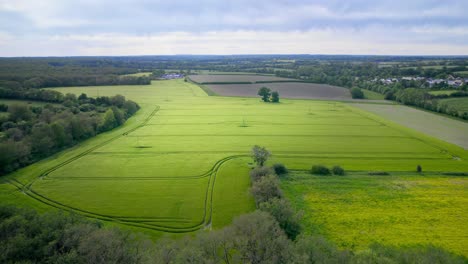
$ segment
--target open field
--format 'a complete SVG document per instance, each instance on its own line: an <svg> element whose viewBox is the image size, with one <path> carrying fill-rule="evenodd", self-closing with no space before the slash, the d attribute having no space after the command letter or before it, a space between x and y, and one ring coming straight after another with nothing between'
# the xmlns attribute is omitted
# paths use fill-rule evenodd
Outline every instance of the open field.
<svg viewBox="0 0 468 264"><path fill-rule="evenodd" d="M468 77L468 71L456 71L458 72L453 72L456 74L463 77Z"/></svg>
<svg viewBox="0 0 468 264"><path fill-rule="evenodd" d="M257 97L258 90L262 87L267 87L274 91L279 91L281 99L282 98L311 99L318 99L341 100L352 99L348 89L340 87L320 84L293 82L289 83L286 82L282 83L271 83L247 84L205 85L218 95L225 96L255 97Z"/></svg>
<svg viewBox="0 0 468 264"><path fill-rule="evenodd" d="M248 172L253 163L248 153L254 144L265 146L274 153L271 162L281 162L293 170L308 170L312 164L341 165L349 171L362 171L381 170L403 173L414 171L419 163L426 172L468 172L468 152L459 147L408 129L346 103L323 101L291 100L284 99L278 104L263 103L257 98L209 97L196 85L179 80L153 82L146 86L78 87L56 89L63 92L86 93L90 96L121 94L139 103L143 108L122 127L100 135L70 149L4 177L0 183L0 201L47 210L51 208L60 208L105 221L110 224L129 227L155 235L162 231L172 233L186 233L201 229L218 228L229 224L234 217L254 209L253 200L248 191L250 183ZM413 230L422 237L427 229Z"/></svg>
<svg viewBox="0 0 468 264"><path fill-rule="evenodd" d="M409 107L401 105L354 104L353 105L365 110L374 113L392 121L417 130L427 134L441 139L451 143L456 144L468 150L468 123L455 120ZM458 99L462 99L461 104L462 106L464 101L466 104L468 98L455 98ZM454 99L446 99L450 101Z"/></svg>
<svg viewBox="0 0 468 264"><path fill-rule="evenodd" d="M447 106L456 110L460 112L468 112L468 97L460 97L458 98L451 98L443 99L439 100L439 103L447 105Z"/></svg>
<svg viewBox="0 0 468 264"><path fill-rule="evenodd" d="M376 92L364 89L361 89L363 92L366 99L373 100L384 100L384 95Z"/></svg>
<svg viewBox="0 0 468 264"><path fill-rule="evenodd" d="M226 75L218 74L212 75L192 75L188 76L191 80L195 82L200 84L211 83L246 83L265 82L286 81L291 80L295 79L284 78L273 76L258 75L252 74L247 75L235 74Z"/></svg>
<svg viewBox="0 0 468 264"><path fill-rule="evenodd" d="M440 90L436 91L429 91L429 94L436 95L451 95L451 94L456 92L459 90Z"/></svg>
<svg viewBox="0 0 468 264"><path fill-rule="evenodd" d="M124 76L141 77L147 77L151 75L153 73L151 72L138 72L140 73L129 74L121 75Z"/></svg>
<svg viewBox="0 0 468 264"><path fill-rule="evenodd" d="M297 207L305 212L303 220L306 226L306 232L323 234L343 248L364 249L374 242L393 245L432 244L465 256L468 256L468 240L466 224L468 220L468 213L466 206L468 202L468 179L464 177L433 175L429 173L422 175L412 173L387 176L370 176L362 174L353 174L345 176L313 176L305 172L294 172L286 179L282 180L282 187L288 197Z"/></svg>

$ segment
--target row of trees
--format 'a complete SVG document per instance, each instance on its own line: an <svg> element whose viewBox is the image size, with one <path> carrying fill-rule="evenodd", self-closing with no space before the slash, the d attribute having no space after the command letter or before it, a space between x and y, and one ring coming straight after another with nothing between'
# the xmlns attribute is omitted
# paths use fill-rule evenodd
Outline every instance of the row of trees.
<svg viewBox="0 0 468 264"><path fill-rule="evenodd" d="M121 125L140 108L134 101L126 100L124 96L118 95L111 97L88 98L85 93L77 97L73 94L57 96L58 92L34 90L34 92L27 91L16 99L30 98L32 94L47 95L48 99L55 98L47 101L57 101L62 103L41 105L18 103L6 105L0 105L0 111L6 112L0 116L0 174L7 173L36 161L93 136ZM34 100L39 100L42 96L37 96ZM50 92L55 96L48 97Z"/></svg>

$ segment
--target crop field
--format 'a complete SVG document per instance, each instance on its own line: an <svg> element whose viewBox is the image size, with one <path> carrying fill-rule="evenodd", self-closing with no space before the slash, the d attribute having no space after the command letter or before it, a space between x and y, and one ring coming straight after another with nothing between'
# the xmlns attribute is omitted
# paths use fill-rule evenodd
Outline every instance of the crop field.
<svg viewBox="0 0 468 264"><path fill-rule="evenodd" d="M468 149L468 123L466 122L455 120L402 105L389 105L367 104L352 104L355 106L383 117L384 118L441 139ZM468 104L468 98L454 98L452 99L444 99L440 101L448 100L449 105L455 105L457 104L462 108Z"/></svg>
<svg viewBox="0 0 468 264"><path fill-rule="evenodd" d="M376 92L364 89L361 89L363 92L366 99L375 100L384 100L384 95Z"/></svg>
<svg viewBox="0 0 468 264"><path fill-rule="evenodd" d="M436 95L450 95L458 91L456 90L440 90L436 91L429 91L429 94Z"/></svg>
<svg viewBox="0 0 468 264"><path fill-rule="evenodd" d="M342 248L363 249L376 242L389 245L400 245L431 244L465 256L468 256L468 240L466 224L468 220L467 204L468 200L468 179L464 177L433 175L426 173L419 175L415 173L402 173L389 176L371 176L363 174L353 174L345 176L315 176L302 172L294 172L287 179L282 181L282 187L286 194L304 213L305 231L311 233L319 233L328 237Z"/></svg>
<svg viewBox="0 0 468 264"><path fill-rule="evenodd" d="M461 112L468 112L468 97L462 97L458 98L451 98L443 99L439 100L439 103L445 104L449 107Z"/></svg>
<svg viewBox="0 0 468 264"><path fill-rule="evenodd" d="M225 96L254 97L258 97L257 93L260 88L265 86L269 88L273 91L277 91L280 93L280 97L284 98L299 99L315 99L338 100L348 100L352 98L348 89L340 87L321 84L294 82L283 82L279 83L270 83L248 84L226 84L218 85L214 84L208 85L204 85L218 95Z"/></svg>
<svg viewBox="0 0 468 264"><path fill-rule="evenodd" d="M63 92L80 94L84 92L91 96L121 94L141 105L141 110L122 127L100 135L77 146L4 177L0 184L0 200L4 203L13 203L41 208L61 208L114 224L126 226L147 232L187 233L201 229L220 228L230 223L234 217L254 209L254 204L248 190L250 183L248 172L253 165L249 153L253 145L265 146L274 153L271 162L281 162L291 169L301 171L309 169L312 164L339 165L353 172L380 170L401 173L413 171L419 163L426 172L468 172L468 152L459 147L392 123L378 116L342 102L295 100L284 99L278 104L263 103L257 98L209 97L196 85L179 80L153 82L146 86L78 87L56 89ZM413 231L422 235L426 230Z"/></svg>
<svg viewBox="0 0 468 264"><path fill-rule="evenodd" d="M218 74L208 75L192 75L188 76L192 81L200 84L213 83L244 83L267 82L273 82L282 81L295 80L293 79L285 78L273 76L259 75L253 74L249 75L233 74L226 75Z"/></svg>

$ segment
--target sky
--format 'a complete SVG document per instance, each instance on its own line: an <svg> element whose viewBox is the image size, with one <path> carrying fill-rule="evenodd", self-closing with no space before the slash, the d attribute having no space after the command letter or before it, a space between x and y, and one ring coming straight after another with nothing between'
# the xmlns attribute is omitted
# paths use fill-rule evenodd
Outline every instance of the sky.
<svg viewBox="0 0 468 264"><path fill-rule="evenodd" d="M0 0L0 57L47 56L104 56L202 54L339 54L362 55L468 55L468 0L282 0L236 0L232 1L214 0L81 0L77 1L59 0Z"/></svg>

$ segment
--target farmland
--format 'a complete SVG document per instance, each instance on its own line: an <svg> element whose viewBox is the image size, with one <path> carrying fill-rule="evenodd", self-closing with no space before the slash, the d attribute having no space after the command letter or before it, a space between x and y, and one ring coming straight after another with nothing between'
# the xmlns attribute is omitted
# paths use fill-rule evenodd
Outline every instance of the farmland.
<svg viewBox="0 0 468 264"><path fill-rule="evenodd" d="M254 210L253 200L248 191L250 181L248 173L252 163L249 152L253 145L266 146L274 155L271 162L283 162L288 168L301 172L309 169L312 164L339 165L353 172L380 170L403 174L414 170L419 163L426 172L468 172L468 152L459 147L402 127L378 116L342 102L295 100L284 99L278 104L263 103L257 98L209 97L196 85L180 80L166 81L154 81L148 86L78 87L56 89L62 92L79 94L84 92L91 96L120 94L139 103L142 108L122 127L100 135L66 151L6 176L0 185L0 197L3 203L15 203L47 210L52 207L70 210L89 217L103 220L107 223L132 228L159 236L160 232L175 233L187 233L202 229L217 229L230 223L235 216ZM423 243L428 242L423 236L427 229L414 229L421 239L413 241ZM325 230L342 230L339 224L333 224ZM460 226L466 218L452 219L456 226ZM452 244L444 244L445 248L459 250ZM465 180L456 178L465 186ZM429 219L420 220L428 225ZM459 195L465 198L466 190ZM382 210L393 204L385 204ZM362 246L370 240L362 240ZM435 187L427 186L436 193ZM330 218L331 213L322 217ZM392 244L397 242L389 239Z"/></svg>
<svg viewBox="0 0 468 264"><path fill-rule="evenodd" d="M468 97L463 97L461 98L451 98L443 99L439 100L439 104L440 103L456 110L457 111L464 112L468 112Z"/></svg>
<svg viewBox="0 0 468 264"><path fill-rule="evenodd" d="M259 89L264 86L269 88L273 91L278 91L283 98L308 99L318 99L341 100L345 100L352 99L348 89L334 86L319 84L292 82L285 82L283 83L271 83L249 84L227 84L217 85L213 84L205 86L218 95L227 96L256 97Z"/></svg>
<svg viewBox="0 0 468 264"><path fill-rule="evenodd" d="M468 150L468 123L455 120L405 106L399 105L356 104L355 104L353 105L381 116L384 118L430 135L458 145ZM459 103L460 106L466 105L466 98L456 98L454 99L443 99L448 101L454 100Z"/></svg>
<svg viewBox="0 0 468 264"><path fill-rule="evenodd" d="M458 91L456 90L439 90L435 91L430 91L429 94L436 95L450 95Z"/></svg>
<svg viewBox="0 0 468 264"><path fill-rule="evenodd" d="M373 176L357 173L345 176L313 176L304 172L296 172L291 174L287 180L283 180L282 186L288 196L299 208L305 212L304 221L307 227L306 232L323 234L331 239L342 248L365 249L369 244L378 242L383 244L400 245L430 243L466 256L468 241L465 224L468 219L468 214L466 210L468 181L465 177L444 176L427 174L421 175L413 173L402 173L389 176Z"/></svg>
<svg viewBox="0 0 468 264"><path fill-rule="evenodd" d="M244 83L267 82L271 82L284 81L293 80L293 79L277 77L273 76L263 75L256 75L254 74L250 75L232 74L228 75L217 74L213 75L190 75L189 78L193 81L200 84L217 83Z"/></svg>

